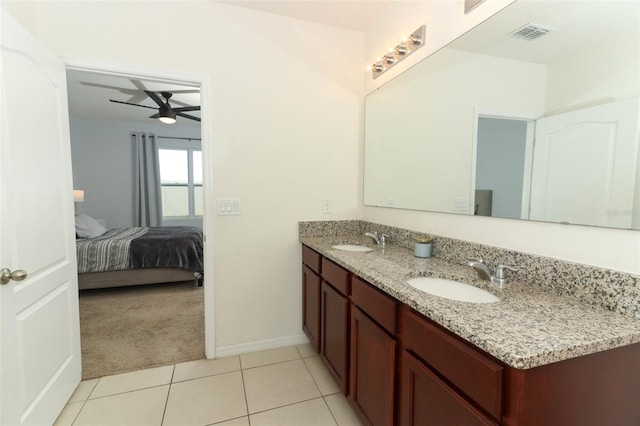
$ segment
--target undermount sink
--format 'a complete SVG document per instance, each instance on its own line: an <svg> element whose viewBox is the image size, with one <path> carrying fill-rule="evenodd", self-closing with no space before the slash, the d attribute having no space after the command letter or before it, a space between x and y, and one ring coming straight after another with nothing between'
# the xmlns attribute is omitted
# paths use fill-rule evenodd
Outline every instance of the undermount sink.
<svg viewBox="0 0 640 426"><path fill-rule="evenodd" d="M406 283L417 289L436 296L453 300L474 303L491 303L498 302L500 299L489 292L471 285L451 280L437 278L423 277L409 279Z"/></svg>
<svg viewBox="0 0 640 426"><path fill-rule="evenodd" d="M366 252L373 251L373 249L369 247L360 245L352 244L338 244L336 245L330 246L335 249L354 252Z"/></svg>

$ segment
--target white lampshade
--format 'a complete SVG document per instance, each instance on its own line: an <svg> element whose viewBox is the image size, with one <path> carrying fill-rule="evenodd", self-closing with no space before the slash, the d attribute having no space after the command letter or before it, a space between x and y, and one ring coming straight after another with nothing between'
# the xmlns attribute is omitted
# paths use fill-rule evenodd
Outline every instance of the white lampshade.
<svg viewBox="0 0 640 426"><path fill-rule="evenodd" d="M84 190L73 190L73 198L74 202L84 202Z"/></svg>

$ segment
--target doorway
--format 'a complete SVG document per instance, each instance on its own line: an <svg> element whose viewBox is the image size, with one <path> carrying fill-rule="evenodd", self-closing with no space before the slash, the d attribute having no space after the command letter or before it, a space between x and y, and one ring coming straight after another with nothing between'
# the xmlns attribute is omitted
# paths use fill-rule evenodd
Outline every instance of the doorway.
<svg viewBox="0 0 640 426"><path fill-rule="evenodd" d="M472 187L474 196L473 215L518 219L526 219L528 215L532 156L533 149L534 123L532 116L515 114L489 114L477 113L475 119L474 151L472 173Z"/></svg>
<svg viewBox="0 0 640 426"><path fill-rule="evenodd" d="M210 118L210 84L208 75L182 72L122 64L114 64L97 61L73 58L63 58L68 71L79 71L102 75L111 78L117 78L136 81L154 82L200 88L201 113L200 132L202 143L201 151L202 159L202 212L202 225L203 231L209 238L204 240L204 259L210 258L212 252L211 247L213 239L211 233L213 228L212 217L213 207L211 194L213 190L212 151L210 144L211 127ZM213 268L211 262L204 261L204 274L207 278L207 282L204 288L204 326L205 354L207 358L215 358L215 342L214 309L213 297L214 293ZM149 115L154 111L148 110ZM131 105L131 109L137 109Z"/></svg>

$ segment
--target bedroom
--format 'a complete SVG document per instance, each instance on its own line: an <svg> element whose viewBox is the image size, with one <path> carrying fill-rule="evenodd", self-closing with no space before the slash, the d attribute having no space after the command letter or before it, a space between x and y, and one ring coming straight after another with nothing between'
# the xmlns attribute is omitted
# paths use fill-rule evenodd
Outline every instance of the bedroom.
<svg viewBox="0 0 640 426"><path fill-rule="evenodd" d="M173 362L204 358L203 289L193 288L193 270L202 277L202 173L200 111L181 112L185 109L200 108L199 88L155 81L120 77L74 70L68 70L67 77L74 187L82 196L76 204L76 233L83 239L77 240L83 368L84 379ZM149 116L158 111L158 104L144 91L152 91L157 97L171 93L170 105L187 116L178 116L175 124L167 124ZM130 244L130 255L119 255L120 263L99 250L109 250L118 244ZM142 236L140 227L163 227L163 233L153 228ZM155 266L184 266L180 269L156 269ZM161 201L154 204L153 194L160 194ZM104 241L109 235L115 238L108 246ZM158 247L158 252L148 252L149 247ZM140 237L127 242L128 235ZM184 328L193 330L189 335L183 333ZM158 161L159 168L153 167L154 159ZM117 233L119 229L127 229L126 233ZM160 244L168 249L160 251ZM123 263L131 255L131 262Z"/></svg>

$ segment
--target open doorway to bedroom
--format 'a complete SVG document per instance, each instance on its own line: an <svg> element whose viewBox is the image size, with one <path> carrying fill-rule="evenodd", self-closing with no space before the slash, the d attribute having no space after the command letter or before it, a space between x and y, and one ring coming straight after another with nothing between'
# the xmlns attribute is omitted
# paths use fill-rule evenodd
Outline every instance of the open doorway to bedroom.
<svg viewBox="0 0 640 426"><path fill-rule="evenodd" d="M201 87L197 82L93 69L67 68L67 76L74 189L76 197L76 222L80 300L80 321L83 369L83 379L205 358L205 294L212 281L205 274L203 226L206 208L204 203L206 166L203 161L201 99Z"/></svg>

